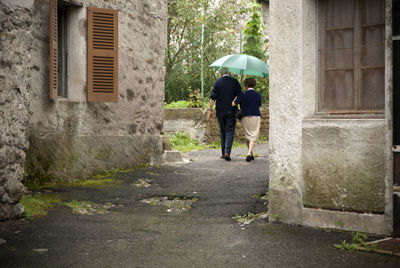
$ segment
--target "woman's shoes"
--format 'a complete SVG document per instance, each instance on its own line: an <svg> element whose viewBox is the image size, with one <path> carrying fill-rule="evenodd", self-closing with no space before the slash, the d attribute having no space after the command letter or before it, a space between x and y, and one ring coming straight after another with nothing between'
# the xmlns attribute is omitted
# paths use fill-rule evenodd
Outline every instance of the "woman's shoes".
<svg viewBox="0 0 400 268"><path fill-rule="evenodd" d="M254 160L254 156L252 155L247 155L246 160L246 162L250 162L250 161Z"/></svg>

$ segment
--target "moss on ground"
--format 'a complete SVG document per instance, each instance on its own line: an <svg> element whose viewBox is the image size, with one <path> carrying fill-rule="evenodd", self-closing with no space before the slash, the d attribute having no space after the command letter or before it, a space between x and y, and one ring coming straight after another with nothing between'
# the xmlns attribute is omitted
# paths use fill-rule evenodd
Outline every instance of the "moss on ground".
<svg viewBox="0 0 400 268"><path fill-rule="evenodd" d="M50 181L43 182L39 180L35 180L28 182L24 184L28 189L33 190L39 190L49 188L56 188L60 186L75 187L80 187L101 188L113 186L117 186L123 183L123 181L116 178L118 174L130 173L137 169L143 168L147 168L149 164L141 164L128 169L118 169L106 170L100 173L95 174L89 178L82 178L74 180L70 182L63 181L60 179L54 179ZM35 183L29 183L33 181Z"/></svg>
<svg viewBox="0 0 400 268"><path fill-rule="evenodd" d="M59 184L61 185L69 187L81 187L98 188L102 188L106 187L117 186L123 183L123 180L119 180L115 178L111 177L101 178L96 177L98 178L86 179L79 179L73 182L63 183Z"/></svg>
<svg viewBox="0 0 400 268"><path fill-rule="evenodd" d="M58 195L54 194L43 194L37 193L39 194L34 194L24 195L20 201L20 202L24 207L24 211L22 217L28 219L32 219L41 217L47 215L49 210L55 206L53 205L61 204L61 199Z"/></svg>

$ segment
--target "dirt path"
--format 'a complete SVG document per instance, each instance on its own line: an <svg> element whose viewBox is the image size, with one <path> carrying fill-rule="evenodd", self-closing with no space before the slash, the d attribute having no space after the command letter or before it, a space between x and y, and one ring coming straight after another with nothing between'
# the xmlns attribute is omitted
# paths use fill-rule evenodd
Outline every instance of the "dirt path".
<svg viewBox="0 0 400 268"><path fill-rule="evenodd" d="M261 154L254 162L246 163L241 154L245 154L245 149L233 149L233 158L230 163L219 159L219 150L209 150L187 154L193 161L183 164L139 169L132 172L118 175L119 183L113 186L100 188L74 187L60 187L53 190L67 203L73 200L93 202L91 206L77 209L73 215L71 208L59 205L46 216L32 221L14 221L0 223L0 262L0 267L326 267L330 266L337 267L400 267L400 259L373 253L340 251L333 248L333 244L351 238L351 234L344 232L329 232L296 226L267 223L264 219L259 219L248 225L240 225L231 218L236 214L258 213L265 211L264 200L253 197L268 191L267 144L256 145L256 153Z"/></svg>

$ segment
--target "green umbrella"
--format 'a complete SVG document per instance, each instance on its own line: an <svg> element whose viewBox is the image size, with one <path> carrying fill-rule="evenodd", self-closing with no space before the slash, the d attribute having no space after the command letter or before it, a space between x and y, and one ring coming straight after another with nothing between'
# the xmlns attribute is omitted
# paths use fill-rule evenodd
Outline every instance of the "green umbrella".
<svg viewBox="0 0 400 268"><path fill-rule="evenodd" d="M230 72L236 73L242 75L250 75L263 77L267 77L269 74L268 68L266 63L259 59L255 57L249 55L243 54L234 54L232 55L228 55L221 58L212 63L209 67L219 70L223 67L227 67Z"/></svg>

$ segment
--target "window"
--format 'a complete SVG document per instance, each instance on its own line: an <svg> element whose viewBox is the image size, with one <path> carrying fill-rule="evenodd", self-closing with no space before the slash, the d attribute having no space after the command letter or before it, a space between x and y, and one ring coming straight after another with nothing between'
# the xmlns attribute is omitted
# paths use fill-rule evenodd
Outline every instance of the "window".
<svg viewBox="0 0 400 268"><path fill-rule="evenodd" d="M83 89L86 88L86 99L90 102L118 102L118 14L116 10L93 8L89 7L84 15L87 20L87 41L83 40L77 25L82 18L82 9L73 9L82 5L69 0L50 0L50 99L56 99L57 97L68 98L70 100L85 100ZM79 76L83 76L87 69L87 77L83 78ZM87 64L85 58L81 56L87 53Z"/></svg>
<svg viewBox="0 0 400 268"><path fill-rule="evenodd" d="M318 7L319 79L319 104L318 111L324 113L384 113L384 69L385 63L384 59L385 23L385 0L318 0Z"/></svg>

